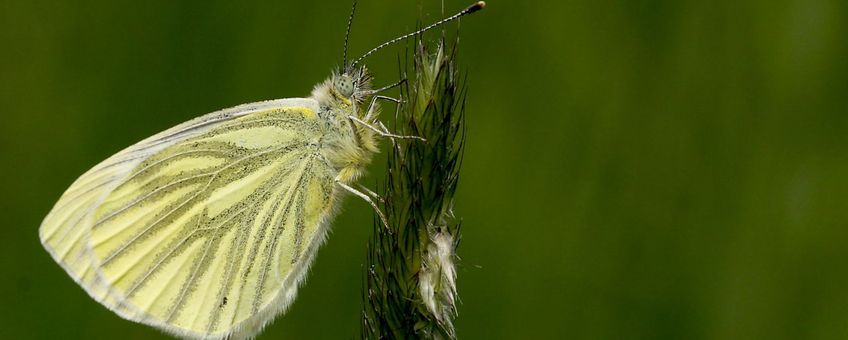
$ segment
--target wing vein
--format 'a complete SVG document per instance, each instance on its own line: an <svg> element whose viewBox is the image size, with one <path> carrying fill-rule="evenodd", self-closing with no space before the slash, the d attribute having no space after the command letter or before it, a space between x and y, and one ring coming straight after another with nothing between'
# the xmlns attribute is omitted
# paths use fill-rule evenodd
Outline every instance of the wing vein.
<svg viewBox="0 0 848 340"><path fill-rule="evenodd" d="M261 156L261 155L284 149L289 146L283 147L275 148L252 155L244 157L234 162L215 172L206 184L201 189L196 192L188 199L184 201L176 207L152 223L143 228L141 232L135 235L132 239L127 242L125 242L116 250L102 261L104 266L121 253L142 236L148 233L152 228L168 218L174 213L198 197L202 193L206 191L221 172L242 162L245 160Z"/></svg>
<svg viewBox="0 0 848 340"><path fill-rule="evenodd" d="M300 198L302 194L296 196L296 192L303 192L299 190L302 186L306 173L305 169L308 168L309 161L304 167L304 171L302 171L296 185L289 189L288 199L283 213L282 213L274 230L274 234L266 246L266 255L264 259L264 264L261 268L260 278L258 281L257 287L254 293L253 305L252 305L254 313L258 312L259 307L259 300L263 291L267 273L268 272L273 252L276 248L280 235L284 229L284 223L290 211L291 206L295 199L295 197Z"/></svg>

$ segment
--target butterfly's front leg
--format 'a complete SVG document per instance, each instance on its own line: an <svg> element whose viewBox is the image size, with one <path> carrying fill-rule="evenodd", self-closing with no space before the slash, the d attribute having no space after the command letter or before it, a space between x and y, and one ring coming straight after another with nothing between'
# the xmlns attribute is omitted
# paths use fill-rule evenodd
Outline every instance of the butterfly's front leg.
<svg viewBox="0 0 848 340"><path fill-rule="evenodd" d="M397 117L399 111L401 100L394 98L386 96L380 95L373 96L366 112L367 112L364 118L365 121L371 121L372 119L376 119L376 100L381 99L393 102L396 104L395 116Z"/></svg>
<svg viewBox="0 0 848 340"><path fill-rule="evenodd" d="M351 115L347 117L353 122L361 125L375 132L382 137L402 139L417 139L426 143L426 139L418 136L406 136L393 134L387 131L382 130L368 123L357 117ZM377 122L384 128L385 128L384 124Z"/></svg>

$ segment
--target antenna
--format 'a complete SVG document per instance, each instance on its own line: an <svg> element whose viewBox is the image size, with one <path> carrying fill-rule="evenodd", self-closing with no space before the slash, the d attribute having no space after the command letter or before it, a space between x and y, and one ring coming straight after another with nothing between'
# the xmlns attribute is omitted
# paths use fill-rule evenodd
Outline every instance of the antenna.
<svg viewBox="0 0 848 340"><path fill-rule="evenodd" d="M344 43L343 60L342 67L346 69L347 63L347 56L348 44L352 23L356 9L357 1L353 0L352 7L347 26Z"/></svg>
<svg viewBox="0 0 848 340"><path fill-rule="evenodd" d="M351 68L355 68L358 63L375 52L385 47L406 39L423 33L431 29L464 16L478 11L484 8L487 4L483 1L478 1L465 9L449 17L436 22L428 26L413 32L401 36L388 41L372 49L357 59L351 64Z"/></svg>

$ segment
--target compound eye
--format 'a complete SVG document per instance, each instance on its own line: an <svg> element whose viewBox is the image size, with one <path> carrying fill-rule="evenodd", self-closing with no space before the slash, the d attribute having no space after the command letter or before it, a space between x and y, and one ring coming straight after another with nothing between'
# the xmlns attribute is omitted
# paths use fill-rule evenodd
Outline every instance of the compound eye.
<svg viewBox="0 0 848 340"><path fill-rule="evenodd" d="M352 78L346 75L342 75L338 77L335 85L338 92L343 96L348 98L352 96L354 91L354 83Z"/></svg>

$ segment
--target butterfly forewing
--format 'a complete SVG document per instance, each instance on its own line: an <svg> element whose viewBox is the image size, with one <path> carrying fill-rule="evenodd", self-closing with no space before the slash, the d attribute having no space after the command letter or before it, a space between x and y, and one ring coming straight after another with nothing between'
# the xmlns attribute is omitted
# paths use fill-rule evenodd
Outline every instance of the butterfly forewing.
<svg viewBox="0 0 848 340"><path fill-rule="evenodd" d="M60 263L93 297L126 318L147 323L179 335L200 336L238 334L239 329L254 332L289 304L297 286L325 232L322 222L331 211L334 172L316 151L321 127L316 115L318 108L313 100L299 99L259 103L208 115L150 138L112 157L84 175L68 190L42 225L42 241Z"/></svg>

